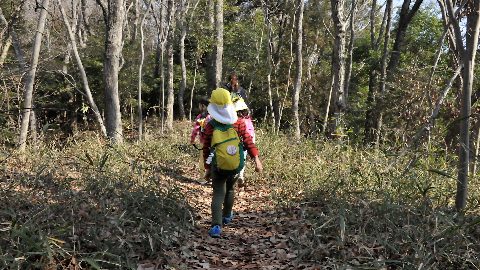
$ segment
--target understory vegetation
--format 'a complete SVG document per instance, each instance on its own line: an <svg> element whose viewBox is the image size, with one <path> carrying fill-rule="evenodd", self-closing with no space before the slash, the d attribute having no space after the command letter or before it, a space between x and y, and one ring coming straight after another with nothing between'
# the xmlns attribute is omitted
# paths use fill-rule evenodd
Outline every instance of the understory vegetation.
<svg viewBox="0 0 480 270"><path fill-rule="evenodd" d="M177 122L174 133L164 136L151 129L143 141L110 146L94 133L80 133L60 143L52 141L32 146L23 154L3 150L0 160L1 177L0 196L0 269L54 269L79 266L90 269L136 269L139 262L156 259L165 269L181 269L169 264L169 257L185 243L194 227L196 217L195 208L189 205L187 196L196 196L180 188L179 182L197 182L197 151L188 145L189 124ZM278 211L289 213L292 208L299 209L303 226L293 227L289 236L300 255L295 259L310 261L322 267L366 269L423 269L430 268L455 269L474 269L479 267L480 233L478 206L480 197L478 176L471 178L468 208L460 215L453 210L455 184L455 160L449 160L441 150L425 152L412 165L407 166L414 153L399 154L393 149L362 148L347 142L306 139L300 143L293 145L288 135L273 135L263 130L258 131L258 143L265 169L262 175L253 174L253 165L247 168L247 185L268 188Z"/></svg>

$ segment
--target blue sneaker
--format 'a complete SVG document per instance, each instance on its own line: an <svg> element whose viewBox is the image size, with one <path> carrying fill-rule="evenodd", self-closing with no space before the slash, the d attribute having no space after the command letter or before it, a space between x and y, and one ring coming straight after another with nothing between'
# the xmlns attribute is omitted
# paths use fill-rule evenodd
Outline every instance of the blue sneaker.
<svg viewBox="0 0 480 270"><path fill-rule="evenodd" d="M209 231L208 234L213 238L219 238L221 233L221 229L219 225L217 225L213 226Z"/></svg>
<svg viewBox="0 0 480 270"><path fill-rule="evenodd" d="M231 223L233 219L234 216L232 212L229 216L223 217L223 224L226 224L224 225Z"/></svg>

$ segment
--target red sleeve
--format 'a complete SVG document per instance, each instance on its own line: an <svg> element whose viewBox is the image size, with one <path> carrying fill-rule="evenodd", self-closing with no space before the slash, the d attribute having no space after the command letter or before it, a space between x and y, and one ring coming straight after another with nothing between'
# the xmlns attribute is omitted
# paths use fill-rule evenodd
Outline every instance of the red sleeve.
<svg viewBox="0 0 480 270"><path fill-rule="evenodd" d="M208 157L208 156L210 153L211 142L213 133L213 126L209 123L208 122L205 126L204 131L201 133L200 137L201 136L203 143L203 155L205 167L207 169L211 168L209 164L206 164L206 160Z"/></svg>
<svg viewBox="0 0 480 270"><path fill-rule="evenodd" d="M242 119L238 119L236 123L233 125L239 135L243 140L244 150L245 148L248 152L248 153L252 158L258 156L259 152L255 144L254 144L252 136L248 133L246 127L245 123Z"/></svg>

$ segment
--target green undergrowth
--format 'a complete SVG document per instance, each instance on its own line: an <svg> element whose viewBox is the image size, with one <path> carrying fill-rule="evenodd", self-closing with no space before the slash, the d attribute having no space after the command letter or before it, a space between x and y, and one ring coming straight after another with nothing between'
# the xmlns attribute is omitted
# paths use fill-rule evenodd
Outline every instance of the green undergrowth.
<svg viewBox="0 0 480 270"><path fill-rule="evenodd" d="M53 142L28 149L26 154L5 154L1 157L0 208L0 269L61 269L69 267L73 269L136 269L139 262L148 261L161 265L168 265L167 251L182 246L186 233L192 225L192 211L178 185L178 181L190 180L182 168L192 154L181 143L183 135L179 130L168 136L150 135L142 143L128 142L120 146L110 146L93 134L80 134L61 144Z"/></svg>
<svg viewBox="0 0 480 270"><path fill-rule="evenodd" d="M273 197L282 207L300 207L309 226L293 231L301 259L312 260L329 269L478 269L480 265L480 218L479 213L480 179L477 175L470 178L468 208L460 215L453 212L456 186L456 160L441 151L430 151L422 154L413 165L407 167L412 156L409 152L401 156L392 151L364 148L330 141L308 140L296 143L288 136L274 136L264 133L257 141L263 155L265 176L253 176L255 181L271 187Z"/></svg>
<svg viewBox="0 0 480 270"><path fill-rule="evenodd" d="M154 262L158 265L169 265L167 254L174 254L189 235L195 215L178 183L195 181L199 176L192 165L198 162L198 151L187 144L190 130L190 125L177 123L173 133L164 136L151 130L142 142L126 142L119 146L110 146L92 132L79 134L61 143L50 142L29 148L26 154L5 151L0 154L0 269L59 269L76 265L89 269L136 269L139 262ZM480 177L470 177L468 207L464 213L457 215L453 209L456 185L456 158L439 151L424 151L412 166L407 167L411 153L399 156L397 151L381 150L322 140L306 140L296 143L290 136L282 135L277 136L258 130L257 141L265 170L262 174L254 173L252 163L247 163L247 185L268 187L279 211L295 208L300 210L304 225L289 231L300 261L313 261L322 269L479 269L480 231L479 207L480 191Z"/></svg>

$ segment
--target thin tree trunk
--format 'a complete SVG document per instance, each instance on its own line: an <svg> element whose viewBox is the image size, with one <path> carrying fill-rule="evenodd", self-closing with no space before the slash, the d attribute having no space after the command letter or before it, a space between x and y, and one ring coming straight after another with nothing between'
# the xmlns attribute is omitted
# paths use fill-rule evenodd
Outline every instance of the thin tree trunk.
<svg viewBox="0 0 480 270"><path fill-rule="evenodd" d="M344 113L346 104L344 92L345 72L345 62L346 34L346 26L343 15L345 2L342 0L339 1L335 0L331 0L332 15L332 19L334 23L335 34L334 39L334 44L332 61L333 73L333 105L333 114L335 119L332 123L330 130L333 133L337 135L338 127L343 121L343 113Z"/></svg>
<svg viewBox="0 0 480 270"><path fill-rule="evenodd" d="M271 114L271 119L272 121L271 126L273 131L275 132L276 122L274 106L272 91L272 87L271 78L272 74L273 56L272 48L273 44L272 43L273 35L271 19L269 13L268 7L264 6L264 11L265 15L264 16L264 20L267 26L268 32L267 55L268 68L267 81L267 85L269 101L269 107Z"/></svg>
<svg viewBox="0 0 480 270"><path fill-rule="evenodd" d="M328 122L330 111L330 107L332 98L333 90L333 73L332 76L330 88L329 94L326 106L326 110L323 122L322 129L322 133L324 134L327 132ZM330 136L329 134L326 135Z"/></svg>
<svg viewBox="0 0 480 270"><path fill-rule="evenodd" d="M222 79L223 51L223 37L224 33L223 14L223 0L216 0L215 5L215 15L216 21L215 19L216 31L216 45L215 68L215 87L220 87Z"/></svg>
<svg viewBox="0 0 480 270"><path fill-rule="evenodd" d="M460 126L459 166L457 184L457 191L455 205L457 210L459 211L465 208L467 201L467 195L468 177L470 161L470 132L471 98L474 76L474 67L479 34L480 22L480 0L474 0L468 8L471 8L470 13L467 18L466 48L463 61L464 65L463 74L463 80L462 101L460 119L461 119Z"/></svg>
<svg viewBox="0 0 480 270"><path fill-rule="evenodd" d="M461 71L462 67L463 66L459 66L445 86L442 90L442 94L441 95L437 101L427 122L417 133L412 141L412 145L415 146L419 144L421 139L422 139L427 131L430 131L431 127L433 126L436 119L440 111L441 106L446 98L451 88Z"/></svg>
<svg viewBox="0 0 480 270"><path fill-rule="evenodd" d="M175 22L174 17L175 9L174 0L169 0L168 2L169 16L171 19L168 36L167 45L167 64L168 82L167 89L168 93L167 100L167 107L166 124L167 130L171 131L173 128L173 123L174 91L174 69L173 52L174 36Z"/></svg>
<svg viewBox="0 0 480 270"><path fill-rule="evenodd" d="M191 90L190 99L189 116L189 121L192 121L192 117L193 101L193 97L196 84L197 71L198 67L198 61L196 58L195 63L195 67L194 71L193 84Z"/></svg>
<svg viewBox="0 0 480 270"><path fill-rule="evenodd" d="M30 127L32 142L33 145L37 145L38 136L37 129L37 122L36 115L34 110L33 109L30 113Z"/></svg>
<svg viewBox="0 0 480 270"><path fill-rule="evenodd" d="M134 17L133 30L133 34L131 37L131 42L133 43L135 42L137 38L138 32L140 13L139 0L134 0ZM148 5L147 10L149 10L149 6Z"/></svg>
<svg viewBox="0 0 480 270"><path fill-rule="evenodd" d="M8 54L8 52L12 44L12 38L13 37L9 36L3 45L4 46L0 48L0 69L3 67L5 60Z"/></svg>
<svg viewBox="0 0 480 270"><path fill-rule="evenodd" d="M185 117L184 96L187 82L187 73L185 61L185 40L187 32L187 13L190 6L185 2L188 0L182 0L182 9L180 17L180 31L181 31L179 43L181 68L181 80L177 103L179 110L179 119L184 121Z"/></svg>
<svg viewBox="0 0 480 270"><path fill-rule="evenodd" d="M142 104L142 78L143 74L142 70L145 57L144 44L144 33L143 28L145 21L146 18L149 12L151 3L152 3L152 0L150 0L147 5L146 11L145 12L142 16L140 23L140 34L141 42L140 46L141 50L141 55L139 67L138 82L138 117L139 125L138 129L139 135L139 140L142 140L143 132L143 125Z"/></svg>
<svg viewBox="0 0 480 270"><path fill-rule="evenodd" d="M23 73L26 66L25 58L21 46L20 41L13 27L13 23L9 24L4 16L2 12L2 9L0 7L0 21L8 27L8 31L11 37L11 40L14 50L21 72L22 73Z"/></svg>
<svg viewBox="0 0 480 270"><path fill-rule="evenodd" d="M57 0L58 6L62 15L63 21L67 29L69 38L70 40L71 48L78 66L83 86L85 92L84 94L89 104L93 111L100 128L100 130L103 136L107 136L106 128L103 119L97 106L93 98L89 85L86 73L81 59L78 51L74 33L73 29L71 28L66 14L64 9L62 5L62 0Z"/></svg>
<svg viewBox="0 0 480 270"><path fill-rule="evenodd" d="M34 84L37 68L39 55L42 41L43 33L45 29L45 25L47 17L47 12L49 5L49 0L43 0L42 3L42 8L41 8L36 32L34 41L32 54L30 67L25 80L24 91L24 99L22 116L19 139L19 150L23 152L26 148L26 142L28 133L28 129L30 120L30 113L32 109L32 105Z"/></svg>
<svg viewBox="0 0 480 270"><path fill-rule="evenodd" d="M477 132L477 136L475 146L474 158L472 170L472 175L476 175L478 163L478 159L480 150L480 125L478 125Z"/></svg>
<svg viewBox="0 0 480 270"><path fill-rule="evenodd" d="M163 48L161 54L160 58L161 66L160 77L161 75L161 102L160 100L161 106L161 134L165 133L164 132L165 122L165 71L163 66L164 62L165 48Z"/></svg>
<svg viewBox="0 0 480 270"><path fill-rule="evenodd" d="M385 105L386 91L387 69L388 46L390 39L391 18L392 6L393 0L387 0L386 10L387 14L387 23L385 31L384 43L383 48L383 52L381 62L380 87L380 99L376 99L379 104L377 104L376 109L378 115L376 118L377 121L376 126L377 130L376 131L375 142L376 146L379 146L380 142L382 125L383 121L383 109L380 109Z"/></svg>
<svg viewBox="0 0 480 270"><path fill-rule="evenodd" d="M298 0L298 12L296 24L297 33L296 56L296 75L294 88L293 93L293 103L292 108L294 116L295 134L295 138L300 141L301 133L300 129L299 108L299 101L300 93L302 86L302 70L303 72L302 65L303 64L302 57L302 46L303 30L302 26L303 22L304 2L303 0Z"/></svg>
<svg viewBox="0 0 480 270"><path fill-rule="evenodd" d="M356 11L356 7L357 3L356 0L353 0L351 4L352 5L350 13L349 27L350 29L350 37L348 45L348 49L347 53L348 57L348 62L346 65L344 89L346 106L348 106L347 101L348 103L348 98L350 89L351 75L352 75L353 57L354 44L355 36L355 31L354 27Z"/></svg>

